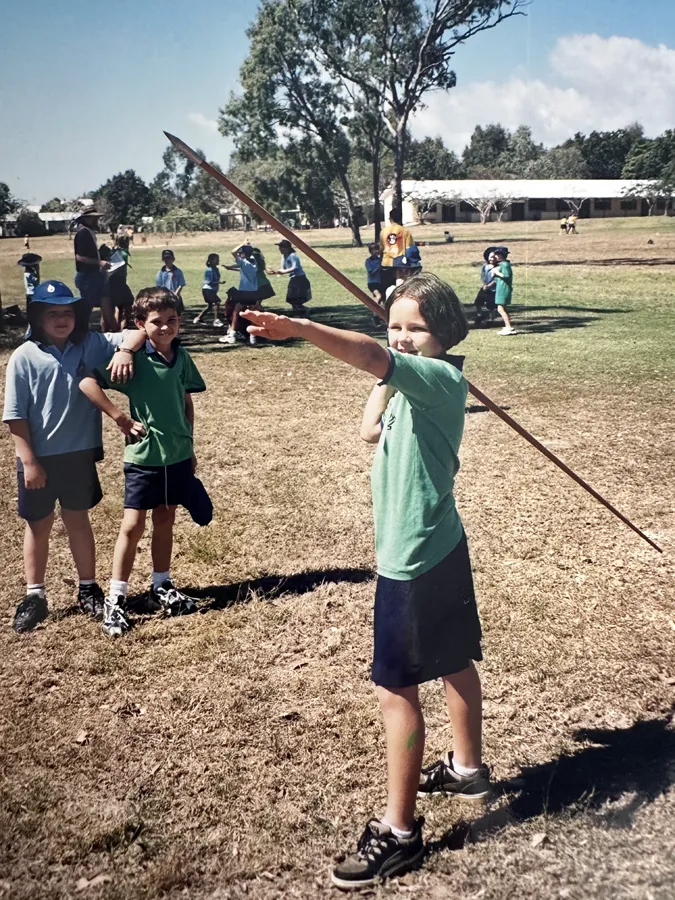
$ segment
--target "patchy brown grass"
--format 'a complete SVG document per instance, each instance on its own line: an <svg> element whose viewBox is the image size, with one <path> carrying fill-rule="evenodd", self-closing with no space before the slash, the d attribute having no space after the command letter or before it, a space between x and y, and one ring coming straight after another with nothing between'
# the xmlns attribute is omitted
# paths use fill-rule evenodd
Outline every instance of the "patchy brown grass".
<svg viewBox="0 0 675 900"><path fill-rule="evenodd" d="M204 614L177 620L142 617L126 639L113 643L73 610L73 571L63 531L56 526L48 578L52 618L33 634L17 637L8 626L23 587L11 444L2 440L0 588L4 623L0 635L0 898L193 898L199 900L310 898L330 894L326 875L336 855L351 847L367 816L382 809L385 792L382 729L369 678L373 551L368 472L372 451L355 438L369 380L304 345L222 348L209 332L186 331L210 390L196 399L197 446L202 476L216 503L215 523L201 531L181 514L173 568L181 585L194 587ZM526 334L506 344L491 331L472 333L466 347L468 374L663 545L660 557L492 417L476 408L468 416L457 496L470 541L483 624L486 758L494 767L497 797L485 816L446 801L421 803L430 851L423 869L373 892L378 896L500 898L671 898L675 871L673 830L675 734L668 720L675 694L673 559L672 332L668 332L670 268L623 266L616 281L602 267L540 267L529 274L530 304L518 313ZM648 234L605 230L591 233L566 240L544 226L530 234L540 260L636 258ZM102 578L106 578L122 507L121 443L106 425L106 459L100 468L106 496L93 515ZM481 245L422 249L469 294ZM434 683L423 688L428 724L427 758L433 759L452 743L440 690ZM318 279L317 319L367 322L336 296ZM133 590L144 591L151 568L146 536L134 572ZM328 255L356 272L362 252L335 248ZM460 231L465 240L492 240L498 230ZM112 879L76 892L77 883L103 873ZM137 271L151 271L154 260L137 253ZM583 315L584 327L572 327L565 317ZM555 327L537 332L545 316Z"/></svg>

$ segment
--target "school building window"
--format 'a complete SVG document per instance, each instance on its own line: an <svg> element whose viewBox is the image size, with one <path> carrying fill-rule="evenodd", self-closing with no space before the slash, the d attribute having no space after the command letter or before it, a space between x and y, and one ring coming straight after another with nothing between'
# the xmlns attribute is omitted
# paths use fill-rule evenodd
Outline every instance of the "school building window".
<svg viewBox="0 0 675 900"><path fill-rule="evenodd" d="M475 208L470 204L464 201L460 201L460 212L467 213L471 213L476 212Z"/></svg>
<svg viewBox="0 0 675 900"><path fill-rule="evenodd" d="M547 199L528 199L528 207L529 211L534 212L547 212Z"/></svg>
<svg viewBox="0 0 675 900"><path fill-rule="evenodd" d="M571 210L569 204L564 200L558 199L556 202L556 211L560 213L561 212L568 214L571 214Z"/></svg>
<svg viewBox="0 0 675 900"><path fill-rule="evenodd" d="M621 200L621 207L620 207L622 211L637 211L637 199L633 198L634 199L627 199Z"/></svg>
<svg viewBox="0 0 675 900"><path fill-rule="evenodd" d="M611 199L599 198L594 199L594 210L599 211L611 210Z"/></svg>

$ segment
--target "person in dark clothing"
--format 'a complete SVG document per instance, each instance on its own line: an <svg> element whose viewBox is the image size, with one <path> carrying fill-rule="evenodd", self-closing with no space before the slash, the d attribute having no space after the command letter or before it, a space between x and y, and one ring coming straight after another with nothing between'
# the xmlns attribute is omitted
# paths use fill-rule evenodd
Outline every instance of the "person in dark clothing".
<svg viewBox="0 0 675 900"><path fill-rule="evenodd" d="M75 283L82 299L88 303L91 309L101 307L101 326L104 331L113 332L120 330L115 316L114 305L109 295L106 270L110 267L108 262L100 259L95 233L101 216L93 204L84 208L75 221L78 227L74 240L74 248L76 267Z"/></svg>

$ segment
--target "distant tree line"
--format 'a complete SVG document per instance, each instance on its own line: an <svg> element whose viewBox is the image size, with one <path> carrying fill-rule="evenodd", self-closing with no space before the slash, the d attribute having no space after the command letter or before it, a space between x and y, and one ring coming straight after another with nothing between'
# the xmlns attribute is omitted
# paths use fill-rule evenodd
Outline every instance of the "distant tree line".
<svg viewBox="0 0 675 900"><path fill-rule="evenodd" d="M499 124L477 126L461 155L447 148L439 137L416 140L408 133L403 178L413 180L496 179L536 178L549 179L634 179L651 185L640 190L647 199L675 195L675 129L654 138L645 138L642 127L636 123L614 131L579 133L557 146L547 148L533 139L530 128L522 125L511 132ZM351 214L345 201L342 182L310 138L295 138L283 146L275 144L256 159L238 150L232 154L228 176L278 217L295 217L313 224L327 224L354 216L356 229L382 216L374 201L371 165L356 134L346 148L348 159L346 171L353 203ZM170 145L164 153L162 169L148 185L133 169L114 175L90 194L104 214L104 224L111 229L126 223L139 225L143 217L153 217L154 230L208 230L218 228L220 209L247 214L240 202ZM0 219L18 212L22 217L19 233L40 234L45 229L36 214L24 209L5 183L0 182ZM395 162L391 150L381 155L379 173L382 187L395 179ZM73 210L74 202L55 197L42 205L42 212Z"/></svg>

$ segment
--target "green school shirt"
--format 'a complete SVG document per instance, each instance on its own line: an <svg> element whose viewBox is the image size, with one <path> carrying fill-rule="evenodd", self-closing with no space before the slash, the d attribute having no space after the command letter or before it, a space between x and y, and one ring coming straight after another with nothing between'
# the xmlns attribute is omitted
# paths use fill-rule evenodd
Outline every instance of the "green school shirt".
<svg viewBox="0 0 675 900"><path fill-rule="evenodd" d="M395 580L411 580L428 571L444 559L457 545L464 533L453 495L454 480L460 464L458 454L463 432L467 383L460 370L446 360L399 353L390 349L391 365L384 382L398 390L386 408L371 476L378 574Z"/></svg>
<svg viewBox="0 0 675 900"><path fill-rule="evenodd" d="M147 435L125 446L124 462L145 466L168 466L192 457L193 451L193 439L190 425L185 412L185 393L205 392L206 386L189 354L178 341L174 341L174 359L170 364L158 353L150 342L146 341L145 348L134 353L134 375L130 382L117 384L111 382L107 371L103 368L97 370L97 379L103 387L118 391L128 396L131 417L145 426Z"/></svg>
<svg viewBox="0 0 675 900"><path fill-rule="evenodd" d="M511 263L507 261L502 261L499 266L499 270L506 278L496 277L494 280L496 284L495 301L495 305L507 305L511 303L513 290L513 275Z"/></svg>

